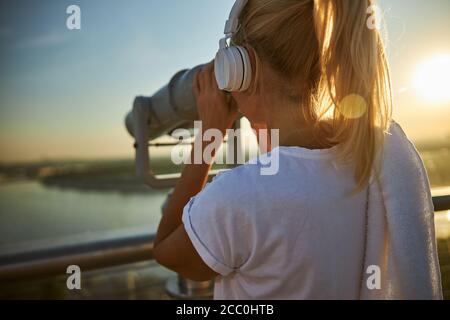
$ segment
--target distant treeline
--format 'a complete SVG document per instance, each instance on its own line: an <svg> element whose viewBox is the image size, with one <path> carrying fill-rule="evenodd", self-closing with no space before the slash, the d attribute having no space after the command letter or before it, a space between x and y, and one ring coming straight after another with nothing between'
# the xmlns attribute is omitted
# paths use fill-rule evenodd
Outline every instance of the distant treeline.
<svg viewBox="0 0 450 320"><path fill-rule="evenodd" d="M46 161L31 163L4 165L0 165L0 183L13 180L28 179L36 179L48 186L54 186L81 189L96 190L114 190L124 192L146 192L150 190L142 184L135 176L135 167L133 159L123 159L121 160L98 160L88 161L84 160L76 161ZM437 141L433 142L416 143L426 166L432 187L450 186L450 141ZM152 158L152 167L157 174L175 173L180 172L182 168L171 163L169 156Z"/></svg>

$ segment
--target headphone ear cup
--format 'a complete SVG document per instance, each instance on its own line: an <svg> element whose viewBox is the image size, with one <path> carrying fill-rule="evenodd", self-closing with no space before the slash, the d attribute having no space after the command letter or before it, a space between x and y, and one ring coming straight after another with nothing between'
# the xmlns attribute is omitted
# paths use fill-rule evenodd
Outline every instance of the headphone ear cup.
<svg viewBox="0 0 450 320"><path fill-rule="evenodd" d="M241 55L242 59L242 80L240 88L238 91L243 91L247 90L250 86L252 78L252 67L251 63L250 56L246 48L239 46L234 47L238 49Z"/></svg>
<svg viewBox="0 0 450 320"><path fill-rule="evenodd" d="M249 54L245 48L237 46L234 46L220 49L215 57L215 74L218 87L222 90L233 92L246 91L250 85L252 74L251 64Z"/></svg>
<svg viewBox="0 0 450 320"><path fill-rule="evenodd" d="M217 52L214 63L214 68L216 81L220 90L229 90L230 84L230 62L226 52L229 48L222 48Z"/></svg>

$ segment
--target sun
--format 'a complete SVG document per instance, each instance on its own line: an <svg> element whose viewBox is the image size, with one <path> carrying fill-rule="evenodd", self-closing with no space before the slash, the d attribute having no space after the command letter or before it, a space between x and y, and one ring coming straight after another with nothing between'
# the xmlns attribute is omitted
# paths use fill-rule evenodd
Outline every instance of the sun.
<svg viewBox="0 0 450 320"><path fill-rule="evenodd" d="M422 63L419 67L414 77L413 82L414 87L418 94L431 103L445 103L450 102L450 55L440 55L431 58Z"/></svg>

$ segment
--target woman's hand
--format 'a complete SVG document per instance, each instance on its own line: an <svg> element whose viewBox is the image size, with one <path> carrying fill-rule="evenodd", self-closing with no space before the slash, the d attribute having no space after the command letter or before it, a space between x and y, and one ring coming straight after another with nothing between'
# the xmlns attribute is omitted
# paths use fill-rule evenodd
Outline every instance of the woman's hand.
<svg viewBox="0 0 450 320"><path fill-rule="evenodd" d="M197 73L194 83L194 88L199 116L202 123L203 130L212 129L218 129L224 134L233 124L237 116L237 108L232 98L223 91L220 90L215 79L214 70L214 60L208 64L204 66L202 70Z"/></svg>

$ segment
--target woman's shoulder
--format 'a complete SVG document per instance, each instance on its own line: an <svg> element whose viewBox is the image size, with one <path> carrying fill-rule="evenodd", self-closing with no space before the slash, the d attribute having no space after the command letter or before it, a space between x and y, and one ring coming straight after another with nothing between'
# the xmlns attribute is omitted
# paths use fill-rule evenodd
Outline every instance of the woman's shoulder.
<svg viewBox="0 0 450 320"><path fill-rule="evenodd" d="M249 199L253 199L261 193L261 189L264 188L264 184L261 180L259 164L254 164L248 163L232 169L219 172L205 187L199 196L205 201L213 198L216 206L232 207L234 203L240 203L241 206L244 203L248 203Z"/></svg>
<svg viewBox="0 0 450 320"><path fill-rule="evenodd" d="M222 171L214 177L212 181L208 183L202 191L192 198L188 206L189 212L192 208L197 214L206 215L210 218L222 221L227 215L227 219L236 220L246 219L245 209L247 205L251 204L250 199L254 199L259 185L254 181L255 169L249 165L243 165L230 170Z"/></svg>
<svg viewBox="0 0 450 320"><path fill-rule="evenodd" d="M250 186L254 186L257 182L257 178L259 174L259 170L258 165L248 163L232 169L219 172L213 179L210 183L208 183L205 189L210 189L219 192L224 196L236 197L238 195L246 192L251 189Z"/></svg>

